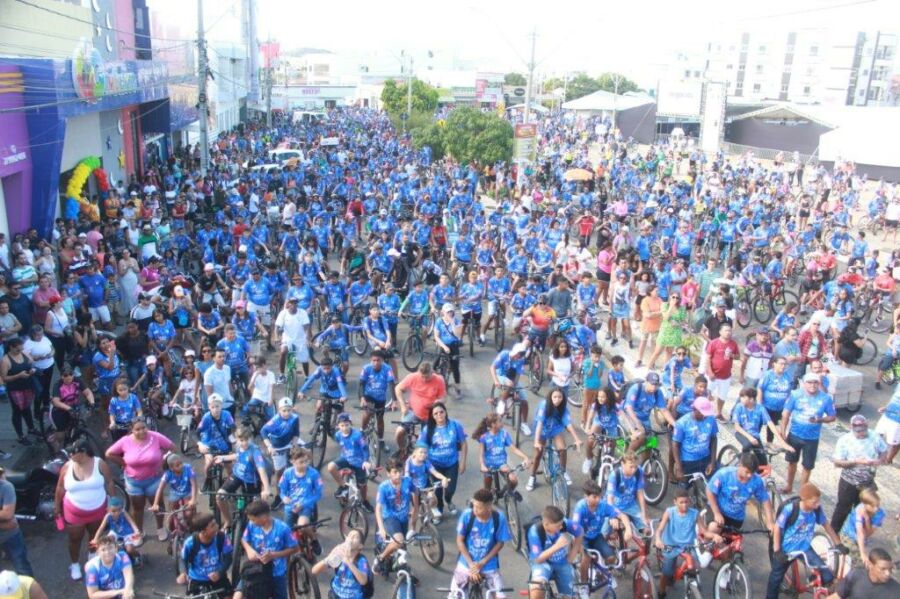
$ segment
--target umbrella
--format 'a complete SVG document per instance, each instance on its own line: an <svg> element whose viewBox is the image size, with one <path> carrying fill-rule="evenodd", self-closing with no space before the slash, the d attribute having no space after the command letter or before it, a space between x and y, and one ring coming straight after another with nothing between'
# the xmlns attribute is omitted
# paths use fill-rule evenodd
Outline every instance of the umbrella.
<svg viewBox="0 0 900 599"><path fill-rule="evenodd" d="M294 167L298 165L299 159L297 158L291 158L286 161L285 165L288 166Z"/></svg>
<svg viewBox="0 0 900 599"><path fill-rule="evenodd" d="M570 169L564 173L564 177L566 181L587 181L593 179L594 176L592 172L588 170L579 168Z"/></svg>

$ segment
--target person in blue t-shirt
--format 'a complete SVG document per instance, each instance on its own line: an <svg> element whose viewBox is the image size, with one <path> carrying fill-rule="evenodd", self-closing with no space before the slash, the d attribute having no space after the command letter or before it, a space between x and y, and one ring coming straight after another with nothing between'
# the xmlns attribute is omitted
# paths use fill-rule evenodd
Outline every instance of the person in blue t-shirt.
<svg viewBox="0 0 900 599"><path fill-rule="evenodd" d="M765 371L763 375L757 384L758 393L757 398L768 414L772 423L776 426L780 423L784 407L793 389L794 381L793 377L787 370L787 361L784 356L773 358L769 369ZM770 429L767 433L767 441L770 442L775 438L775 434Z"/></svg>
<svg viewBox="0 0 900 599"><path fill-rule="evenodd" d="M289 527L308 524L318 519L318 511L317 504L322 496L324 485L318 470L310 466L311 458L310 451L302 447L292 447L289 457L292 467L285 470L278 483L280 496L284 506L285 521ZM318 542L315 527L311 526L300 529L300 533L312 541L314 550L317 556L321 551L321 547Z"/></svg>
<svg viewBox="0 0 900 599"><path fill-rule="evenodd" d="M465 589L470 582L484 582L483 589L498 592L504 586L500 570L500 561L499 554L505 543L511 541L512 537L508 522L504 514L493 507L493 495L488 489L479 489L473 494L472 507L462 512L456 525L456 545L459 550L459 555L451 582L451 596L460 593L465 597Z"/></svg>
<svg viewBox="0 0 900 599"><path fill-rule="evenodd" d="M260 448L252 443L253 433L249 428L241 426L236 429L235 435L237 439L236 449L233 453L216 457L214 463L233 462L231 474L222 484L216 497L216 502L222 516L222 522L223 528L230 528L232 514L225 494L242 494L248 497L259 495L264 498L270 497L270 486L264 458Z"/></svg>
<svg viewBox="0 0 900 599"><path fill-rule="evenodd" d="M617 508L602 500L604 490L593 480L588 480L583 484L584 498L577 503L572 511L572 521L583 530L581 545L585 551L580 562L580 568L581 580L588 580L588 571L593 557L586 554L587 550L591 550L599 552L602 558L608 562L614 554L614 550L607 541L604 531L615 530L621 530L624 543L629 543L632 537L632 530L628 516L620 512Z"/></svg>
<svg viewBox="0 0 900 599"><path fill-rule="evenodd" d="M167 468L164 472L153 501L150 510L156 512L163 505L162 500L164 492L168 489L166 496L170 510L174 511L182 507L186 507L184 516L186 521L190 521L193 515L197 499L198 487L195 474L190 464L185 464L182 456L175 453L169 453L166 457Z"/></svg>
<svg viewBox="0 0 900 599"><path fill-rule="evenodd" d="M278 402L278 413L263 425L260 431L260 436L271 458L274 471L274 480L278 481L288 464L288 454L291 448L300 441L300 428L299 415L295 412L292 399L288 397L282 397ZM276 497L275 508L281 500Z"/></svg>
<svg viewBox="0 0 900 599"><path fill-rule="evenodd" d="M785 503L778 514L772 541L773 557L766 590L766 599L778 599L782 582L794 559L798 558L798 553L803 553L809 565L818 569L824 585L829 586L834 579L834 575L816 551L812 550L811 543L817 525L821 526L838 551L847 554L847 548L841 544L841 540L831 527L821 506L821 491L812 483L805 483L800 487L798 497Z"/></svg>
<svg viewBox="0 0 900 599"><path fill-rule="evenodd" d="M114 536L110 535L102 538L98 542L97 555L85 564L85 583L89 597L95 596L98 592L109 591L120 591L119 595L108 595L116 599L134 599L136 595L134 589L134 577L131 560L126 553L117 551L117 542Z"/></svg>
<svg viewBox="0 0 900 599"><path fill-rule="evenodd" d="M543 510L539 521L534 523L528 530L526 536L530 569L530 583L555 581L558 594L562 596L573 596L574 571L571 565L579 547L579 540L583 533L581 527L573 521L566 518L561 510L555 506L547 506ZM539 585L531 584L529 590L529 599L544 599L545 594Z"/></svg>
<svg viewBox="0 0 900 599"><path fill-rule="evenodd" d="M675 427L675 420L667 409L664 395L660 388L661 379L656 372L650 372L644 381L633 384L626 394L625 401L625 410L631 430L631 441L629 449L636 452L643 448L648 432L652 430L650 420L653 410L659 410L669 425ZM616 365L614 357L613 362L614 369Z"/></svg>
<svg viewBox="0 0 900 599"><path fill-rule="evenodd" d="M780 429L781 434L795 450L785 456L788 466L786 485L781 492L786 495L792 492L797 466L802 454L802 469L800 485L807 483L815 464L822 424L836 421L836 413L832 397L820 389L820 375L810 372L804 375L799 388L793 392L785 404Z"/></svg>
<svg viewBox="0 0 900 599"><path fill-rule="evenodd" d="M391 388L396 382L393 368L385 363L386 353L380 350L376 350L371 353L370 363L363 367L360 373L358 388L362 407L367 408L362 419L362 429L366 428L374 413L376 419L376 431L379 440L383 440L384 432L384 413Z"/></svg>
<svg viewBox="0 0 900 599"><path fill-rule="evenodd" d="M298 544L289 527L282 520L272 517L270 504L263 500L255 500L245 507L249 522L244 530L241 540L247 560L253 562L272 563L272 583L274 599L288 599L287 578L287 567L290 556L298 551ZM241 580L237 588L239 592L234 598L244 597L244 580ZM245 599L251 599L257 595L248 592Z"/></svg>
<svg viewBox="0 0 900 599"><path fill-rule="evenodd" d="M726 530L736 532L741 530L745 519L747 502L753 500L762 507L765 519L763 523L771 533L774 529L774 518L773 507L762 477L757 473L758 461L753 453L743 453L737 466L727 466L720 469L709 479L706 490L707 499L714 519L709 525L710 532L721 533Z"/></svg>
<svg viewBox="0 0 900 599"><path fill-rule="evenodd" d="M695 565L699 562L694 546L699 532L704 539L711 540L718 544L723 542L722 536L707 530L703 518L699 518L699 511L692 506L687 488L679 487L675 490L674 505L666 509L656 529L654 543L657 549L662 551L661 571L658 588L660 597L665 596L666 590L673 581L678 558L685 553L691 555Z"/></svg>
<svg viewBox="0 0 900 599"><path fill-rule="evenodd" d="M535 488L537 471L540 465L543 453L548 443L552 443L558 452L559 465L567 485L572 485L572 480L566 469L567 465L567 452L564 434L567 430L572 437L578 453L581 449L581 441L571 420L566 399L562 391L557 388L551 390L547 398L540 403L537 409L534 420L534 452L530 475L526 484L526 490L531 491Z"/></svg>
<svg viewBox="0 0 900 599"><path fill-rule="evenodd" d="M681 417L676 421L673 432L671 452L674 458L675 476L676 480L681 479L695 473L704 473L707 477L711 475L715 467L713 459L716 455L718 426L715 417L715 408L710 400L703 396L694 400L691 413Z"/></svg>
<svg viewBox="0 0 900 599"><path fill-rule="evenodd" d="M334 496L339 498L349 491L340 471L350 469L353 474L360 492L363 508L370 513L374 511L368 499L368 470L371 468L369 450L366 440L361 431L352 427L352 420L350 414L343 412L338 416L338 429L334 436L334 440L341 448L340 457L327 465L327 469L339 487Z"/></svg>
<svg viewBox="0 0 900 599"><path fill-rule="evenodd" d="M193 534L185 540L180 556L185 566L175 581L179 584L187 584L187 594L200 593L202 587L207 586L226 593L231 591L231 586L227 577L227 573L232 561L233 551L230 536L220 531L213 514L200 514L192 520Z"/></svg>
<svg viewBox="0 0 900 599"><path fill-rule="evenodd" d="M520 342L515 344L508 350L501 350L491 364L490 371L494 386L500 389L499 396L494 404L494 408L498 414L504 414L510 407L509 400L511 395L518 390L518 403L520 415L520 428L523 435L530 436L531 430L527 423L529 409L525 389L516 389L520 377L525 365L526 355L530 342L527 338Z"/></svg>
<svg viewBox="0 0 900 599"><path fill-rule="evenodd" d="M377 533L384 546L380 554L376 556L373 566L373 571L379 573L380 565L405 543L410 533L414 533L413 527L418 507L418 497L415 492L412 480L403 474L403 464L398 460L390 459L385 466L388 478L379 485L375 510Z"/></svg>
<svg viewBox="0 0 900 599"><path fill-rule="evenodd" d="M445 504L450 515L456 516L458 512L452 501L457 487L459 476L463 475L466 469L468 449L464 428L458 421L450 419L446 404L437 401L429 409L427 421L422 429L416 445L428 448L429 459L437 471L450 480L443 493L437 496L437 509L443 513Z"/></svg>
<svg viewBox="0 0 900 599"><path fill-rule="evenodd" d="M480 469L483 474L484 481L484 488L490 490L492 485L491 470L499 470L501 474L501 484L503 484L503 478L506 478L506 492L514 491L518 483L518 479L507 463L507 448L522 460L522 468L526 468L529 463L528 456L514 444L510 435L503 427L503 419L499 414L491 413L483 419L476 428L472 436L480 444Z"/></svg>
<svg viewBox="0 0 900 599"><path fill-rule="evenodd" d="M352 528L347 535L343 543L336 546L325 559L321 560L312 566L311 573L315 576L321 575L329 566L334 571L330 585L330 596L339 599L363 599L365 586L373 574L370 570L367 558L361 552L365 542L361 531Z"/></svg>
<svg viewBox="0 0 900 599"><path fill-rule="evenodd" d="M777 445L789 452L794 449L782 438L778 429L772 421L767 410L756 401L757 395L757 389L748 387L740 391L738 402L733 409L731 415L731 420L735 427L734 433L744 452L752 451L760 465L767 465L767 455L763 447L761 432L765 428L777 441Z"/></svg>

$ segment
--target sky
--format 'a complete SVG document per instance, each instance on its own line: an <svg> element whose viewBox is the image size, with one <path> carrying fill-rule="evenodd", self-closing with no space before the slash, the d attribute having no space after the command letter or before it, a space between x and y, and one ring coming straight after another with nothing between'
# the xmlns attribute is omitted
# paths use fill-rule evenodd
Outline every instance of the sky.
<svg viewBox="0 0 900 599"><path fill-rule="evenodd" d="M302 0L257 0L259 39L276 38L284 48L313 47L351 55L361 64L369 63L371 73L398 73L401 50L412 54L419 68L429 61L426 53L431 52L434 69L461 67L491 72L526 71L530 52L530 33L536 30L535 57L538 73L545 76L580 71L593 75L615 70L645 85L651 84L675 50L701 47L715 33L761 28L792 29L821 26L871 31L886 26L900 30L900 0L676 0L634 0L618 3L577 0L496 0L489 2L474 0L342 0L338 2L310 2ZM239 41L234 18L239 18L241 0L205 0L205 21L210 41ZM196 10L185 11L185 0L150 0L151 7L185 28L195 27Z"/></svg>

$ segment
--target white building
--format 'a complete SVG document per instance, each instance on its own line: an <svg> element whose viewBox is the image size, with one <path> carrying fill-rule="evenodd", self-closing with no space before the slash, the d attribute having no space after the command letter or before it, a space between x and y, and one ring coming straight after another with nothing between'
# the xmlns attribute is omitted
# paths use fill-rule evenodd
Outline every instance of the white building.
<svg viewBox="0 0 900 599"><path fill-rule="evenodd" d="M249 84L246 74L248 67L248 56L246 46L233 44L218 43L211 46L213 51L209 53L210 66L214 74L208 85L210 101L210 128L209 135L212 137L237 125L240 121L242 107L246 108Z"/></svg>

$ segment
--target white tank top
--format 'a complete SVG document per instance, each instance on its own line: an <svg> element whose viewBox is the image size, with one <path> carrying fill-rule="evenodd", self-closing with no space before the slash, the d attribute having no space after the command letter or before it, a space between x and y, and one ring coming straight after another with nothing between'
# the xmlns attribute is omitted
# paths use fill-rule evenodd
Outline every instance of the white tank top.
<svg viewBox="0 0 900 599"><path fill-rule="evenodd" d="M99 468L100 458L94 457L94 468L89 478L79 481L74 478L74 464L70 464L64 480L65 498L75 507L84 511L92 511L101 507L106 500L105 480Z"/></svg>
<svg viewBox="0 0 900 599"><path fill-rule="evenodd" d="M554 372L553 379L554 383L560 386L565 386L569 384L569 378L571 374L572 366L572 362L570 357L555 358L551 356L550 359L553 365Z"/></svg>

